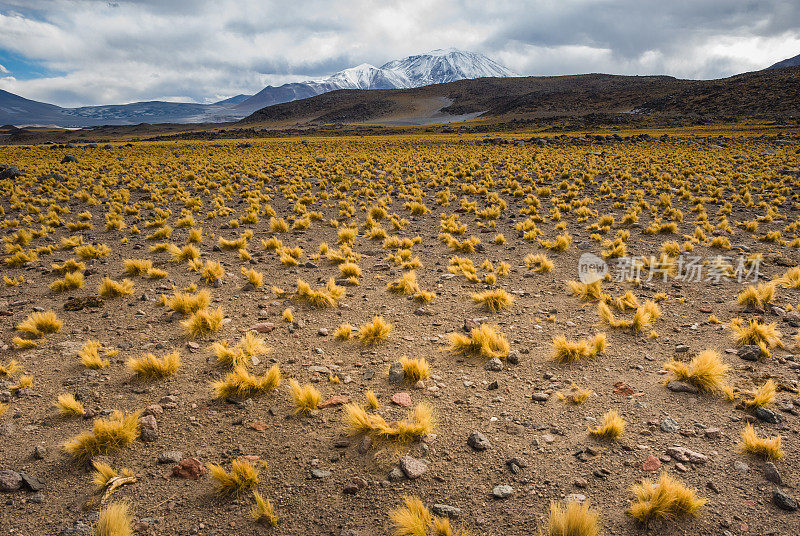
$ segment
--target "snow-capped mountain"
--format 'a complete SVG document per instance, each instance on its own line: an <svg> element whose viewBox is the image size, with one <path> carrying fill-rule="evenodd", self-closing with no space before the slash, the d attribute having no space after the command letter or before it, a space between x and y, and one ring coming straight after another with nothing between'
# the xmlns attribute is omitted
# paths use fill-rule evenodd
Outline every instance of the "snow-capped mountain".
<svg viewBox="0 0 800 536"><path fill-rule="evenodd" d="M427 85L451 82L464 79L470 79L488 77L509 77L518 75L491 59L481 54L449 48L435 50L429 53L407 57L403 59L391 61L383 65L380 69L393 72L405 78L406 82L405 87L417 87Z"/></svg>
<svg viewBox="0 0 800 536"><path fill-rule="evenodd" d="M158 123L170 122L185 123L214 122L238 120L266 106L302 99L341 89L402 89L483 77L506 77L517 75L484 55L450 48L390 61L379 68L366 63L340 71L326 78L266 87L255 95L239 95L211 104L183 103L155 101L116 105L88 106L77 108L65 108L29 100L0 90L0 124L44 124L71 127L115 124Z"/></svg>
<svg viewBox="0 0 800 536"><path fill-rule="evenodd" d="M379 68L366 63L336 73L324 79L288 84L276 87L268 86L252 97L238 104L235 109L252 112L263 107L317 95L339 89L402 89L483 77L508 77L517 75L497 62L481 54L449 48L435 50L425 54L416 55L388 62Z"/></svg>

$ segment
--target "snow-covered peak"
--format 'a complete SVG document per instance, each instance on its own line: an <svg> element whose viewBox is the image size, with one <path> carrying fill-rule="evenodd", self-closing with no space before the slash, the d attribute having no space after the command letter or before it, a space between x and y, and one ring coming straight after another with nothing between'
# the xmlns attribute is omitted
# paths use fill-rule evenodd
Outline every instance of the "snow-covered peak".
<svg viewBox="0 0 800 536"><path fill-rule="evenodd" d="M383 65L381 69L395 72L408 80L408 87L417 87L425 85L444 83L459 80L486 77L500 77L517 76L513 72L491 59L481 54L451 48L449 49L438 49L426 54L415 55L399 60L394 60Z"/></svg>
<svg viewBox="0 0 800 536"><path fill-rule="evenodd" d="M338 89L389 89L401 87L405 87L405 80L395 74L395 73L381 69L367 63L362 63L360 65L340 71L329 77L319 82L320 83L333 86Z"/></svg>

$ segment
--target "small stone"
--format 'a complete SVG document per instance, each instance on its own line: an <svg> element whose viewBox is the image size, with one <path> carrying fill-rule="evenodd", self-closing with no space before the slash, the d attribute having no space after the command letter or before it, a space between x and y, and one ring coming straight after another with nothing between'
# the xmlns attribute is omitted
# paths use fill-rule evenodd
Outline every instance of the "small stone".
<svg viewBox="0 0 800 536"><path fill-rule="evenodd" d="M390 367L388 377L390 383L397 384L402 384L405 380L405 374L402 362L394 362Z"/></svg>
<svg viewBox="0 0 800 536"><path fill-rule="evenodd" d="M181 460L172 470L172 476L193 480L196 480L206 473L207 471L206 467L196 458L189 458Z"/></svg>
<svg viewBox="0 0 800 536"><path fill-rule="evenodd" d="M737 354L741 359L749 361L759 361L761 354L761 350L759 346L755 345L744 345L737 350Z"/></svg>
<svg viewBox="0 0 800 536"><path fill-rule="evenodd" d="M687 353L690 349L688 345L680 344L675 347L675 352L678 353Z"/></svg>
<svg viewBox="0 0 800 536"><path fill-rule="evenodd" d="M329 332L330 331L326 328L322 327L318 329L318 335L323 337L328 336Z"/></svg>
<svg viewBox="0 0 800 536"><path fill-rule="evenodd" d="M668 383L667 386L668 389L674 392L682 392L691 393L695 394L698 393L698 388L691 384L677 380L673 380Z"/></svg>
<svg viewBox="0 0 800 536"><path fill-rule="evenodd" d="M773 424L778 424L781 420L781 415L769 409L757 405L754 412L756 417L761 421Z"/></svg>
<svg viewBox="0 0 800 536"><path fill-rule="evenodd" d="M773 502L780 508L784 510L790 511L794 511L798 509L798 503L791 495L776 487L773 491Z"/></svg>
<svg viewBox="0 0 800 536"><path fill-rule="evenodd" d="M652 472L657 470L660 468L661 464L660 460L651 454L645 461L642 466L642 470L646 472Z"/></svg>
<svg viewBox="0 0 800 536"><path fill-rule="evenodd" d="M183 454L179 451L165 451L160 453L158 457L158 463L163 464L176 464L180 463L183 458Z"/></svg>
<svg viewBox="0 0 800 536"><path fill-rule="evenodd" d="M427 471L428 467L424 462L407 455L400 458L399 463L401 469L408 479L414 480L419 478Z"/></svg>
<svg viewBox="0 0 800 536"><path fill-rule="evenodd" d="M680 427L678 423L672 418L668 416L663 419L660 424L660 428L662 432L668 433L672 433L677 431Z"/></svg>
<svg viewBox="0 0 800 536"><path fill-rule="evenodd" d="M738 472L742 474L746 474L749 470L749 465L739 460L735 460L733 465L734 469Z"/></svg>
<svg viewBox="0 0 800 536"><path fill-rule="evenodd" d="M400 392L392 395L391 400L394 404L403 407L410 407L412 404L411 396L405 392Z"/></svg>
<svg viewBox="0 0 800 536"><path fill-rule="evenodd" d="M34 449L34 451L33 455L35 459L39 459L40 460L45 458L47 454L47 448L41 445L37 445Z"/></svg>
<svg viewBox="0 0 800 536"><path fill-rule="evenodd" d="M21 471L19 474L21 481L22 485L26 488L31 491L37 492L44 488L45 484L44 480L34 476Z"/></svg>
<svg viewBox="0 0 800 536"><path fill-rule="evenodd" d="M478 451L483 451L491 447L491 443L489 441L482 433L475 431L470 434L467 442L469 446Z"/></svg>
<svg viewBox="0 0 800 536"><path fill-rule="evenodd" d="M496 357L491 359L486 363L485 368L488 371L503 371L503 362L498 358Z"/></svg>
<svg viewBox="0 0 800 536"><path fill-rule="evenodd" d="M518 364L520 360L520 356L518 351L514 350L511 350L506 358L506 361L511 364Z"/></svg>
<svg viewBox="0 0 800 536"><path fill-rule="evenodd" d="M345 404L350 401L350 397L346 395L334 395L326 400L319 404L319 408L323 409L326 408Z"/></svg>
<svg viewBox="0 0 800 536"><path fill-rule="evenodd" d="M325 478L330 477L332 473L330 471L321 469L311 469L310 473L313 478L317 479L321 479Z"/></svg>
<svg viewBox="0 0 800 536"><path fill-rule="evenodd" d="M364 454L368 453L373 443L372 439L368 437L364 437L359 444L358 451L360 454Z"/></svg>
<svg viewBox="0 0 800 536"><path fill-rule="evenodd" d="M19 473L7 469L0 470L0 491L14 491L20 489L22 482L22 478Z"/></svg>
<svg viewBox="0 0 800 536"><path fill-rule="evenodd" d="M499 499L504 499L508 497L513 494L514 490L510 485L501 484L494 487L492 491L493 496Z"/></svg>
<svg viewBox="0 0 800 536"><path fill-rule="evenodd" d="M586 488L588 484L587 480L581 477L576 477L573 481L573 483L576 487L581 488Z"/></svg>
<svg viewBox="0 0 800 536"><path fill-rule="evenodd" d="M158 428L156 418L152 415L141 416L139 420L140 426L140 439L144 442L152 442L158 440Z"/></svg>
<svg viewBox="0 0 800 536"><path fill-rule="evenodd" d="M765 462L764 471L764 475L767 480L778 485L782 485L782 478L777 468L773 462Z"/></svg>
<svg viewBox="0 0 800 536"><path fill-rule="evenodd" d="M459 508L444 504L435 504L431 506L431 511L436 515L442 517L446 517L455 519L461 516L461 509Z"/></svg>
<svg viewBox="0 0 800 536"><path fill-rule="evenodd" d="M705 436L710 439L719 439L721 436L721 430L718 428L709 428L705 429Z"/></svg>
<svg viewBox="0 0 800 536"><path fill-rule="evenodd" d="M544 392L534 392L531 396L532 400L534 401L541 402L545 402L549 399L550 395L548 393Z"/></svg>

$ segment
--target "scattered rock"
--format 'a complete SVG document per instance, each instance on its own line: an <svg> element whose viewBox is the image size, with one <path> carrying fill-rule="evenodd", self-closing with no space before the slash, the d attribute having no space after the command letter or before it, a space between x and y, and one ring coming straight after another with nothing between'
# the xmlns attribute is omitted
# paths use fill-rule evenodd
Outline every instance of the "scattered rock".
<svg viewBox="0 0 800 536"><path fill-rule="evenodd" d="M667 386L668 389L674 392L682 392L691 393L695 394L698 393L698 388L691 384L677 380L673 380L668 383Z"/></svg>
<svg viewBox="0 0 800 536"><path fill-rule="evenodd" d="M326 400L319 404L319 408L324 408L336 406L345 404L350 401L350 397L346 395L334 395Z"/></svg>
<svg viewBox="0 0 800 536"><path fill-rule="evenodd" d="M140 426L140 439L144 442L152 442L158 440L158 428L156 418L152 415L141 416L139 420Z"/></svg>
<svg viewBox="0 0 800 536"><path fill-rule="evenodd" d="M545 402L549 399L550 395L548 393L539 391L541 392L534 392L531 396L532 400L534 401L541 402Z"/></svg>
<svg viewBox="0 0 800 536"><path fill-rule="evenodd" d="M47 448L41 445L37 445L34 449L34 451L33 455L35 459L41 460L45 458L47 454Z"/></svg>
<svg viewBox="0 0 800 536"><path fill-rule="evenodd" d="M20 471L19 474L23 486L31 491L37 492L44 488L45 484L44 480L38 477L29 474L25 472Z"/></svg>
<svg viewBox="0 0 800 536"><path fill-rule="evenodd" d="M158 457L158 463L163 464L179 464L183 458L183 454L179 451L165 451L160 453Z"/></svg>
<svg viewBox="0 0 800 536"><path fill-rule="evenodd" d="M0 470L0 491L15 491L21 488L22 482L22 478L19 473L7 469Z"/></svg>
<svg viewBox="0 0 800 536"><path fill-rule="evenodd" d="M402 480L406 478L404 472L399 467L395 467L387 474L387 479L391 482L397 482Z"/></svg>
<svg viewBox="0 0 800 536"><path fill-rule="evenodd" d="M514 490L510 485L501 484L494 487L492 493L494 497L500 499L504 499L508 497L513 494Z"/></svg>
<svg viewBox="0 0 800 536"><path fill-rule="evenodd" d="M172 476L193 480L197 480L198 479L207 472L207 468L196 458L188 458L180 461L172 470Z"/></svg>
<svg viewBox="0 0 800 536"><path fill-rule="evenodd" d="M773 491L773 502L780 508L784 510L790 511L794 511L798 509L798 503L795 498L790 495L779 488L775 488Z"/></svg>
<svg viewBox="0 0 800 536"><path fill-rule="evenodd" d="M646 472L652 472L657 470L661 467L661 463L659 459L652 455L650 455L645 461L642 466L642 470Z"/></svg>
<svg viewBox="0 0 800 536"><path fill-rule="evenodd" d="M778 424L781 420L781 415L769 409L757 405L754 412L755 416L761 421L773 424Z"/></svg>
<svg viewBox="0 0 800 536"><path fill-rule="evenodd" d="M418 479L426 472L428 468L427 464L422 461L407 455L400 458L399 465L406 477L412 480Z"/></svg>
<svg viewBox="0 0 800 536"><path fill-rule="evenodd" d="M782 485L782 478L777 468L773 462L765 462L764 471L764 475L767 480L778 485Z"/></svg>
<svg viewBox="0 0 800 536"><path fill-rule="evenodd" d="M498 358L496 357L491 359L486 363L485 368L488 371L503 371L503 362Z"/></svg>
<svg viewBox="0 0 800 536"><path fill-rule="evenodd" d="M444 504L437 504L439 503L432 505L431 510L435 515L442 517L446 517L455 519L461 516L461 509L459 508Z"/></svg>
<svg viewBox="0 0 800 536"><path fill-rule="evenodd" d="M662 432L668 433L672 433L678 431L680 427L677 422L673 418L668 416L663 419L660 424L660 428Z"/></svg>
<svg viewBox="0 0 800 536"><path fill-rule="evenodd" d="M400 392L392 395L391 400L394 404L403 407L410 407L412 404L411 396L405 392Z"/></svg>
<svg viewBox="0 0 800 536"><path fill-rule="evenodd" d="M737 350L737 355L742 359L748 361L757 361L760 359L761 353L760 347L756 345L744 345Z"/></svg>
<svg viewBox="0 0 800 536"><path fill-rule="evenodd" d="M749 470L749 465L739 460L735 460L733 465L734 469L738 472L742 474L746 474Z"/></svg>
<svg viewBox="0 0 800 536"><path fill-rule="evenodd" d="M401 362L394 362L390 367L388 376L389 382L395 384L399 384L404 383L405 379L405 373Z"/></svg>
<svg viewBox="0 0 800 536"><path fill-rule="evenodd" d="M491 443L489 441L482 433L475 431L470 434L467 442L469 446L478 451L483 451L491 447Z"/></svg>

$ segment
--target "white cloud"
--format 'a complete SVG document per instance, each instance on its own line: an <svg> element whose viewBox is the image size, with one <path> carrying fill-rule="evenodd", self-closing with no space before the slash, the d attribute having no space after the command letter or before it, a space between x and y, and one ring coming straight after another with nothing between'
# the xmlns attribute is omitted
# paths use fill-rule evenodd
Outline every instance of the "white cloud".
<svg viewBox="0 0 800 536"><path fill-rule="evenodd" d="M67 106L154 100L190 99L199 102L259 90L266 85L323 77L337 70L364 62L375 64L436 48L455 47L486 53L520 74L561 74L591 72L630 74L668 74L681 77L712 78L760 68L800 52L800 5L789 0L753 3L749 0L727 0L723 2L678 2L619 0L569 0L476 2L471 0L407 0L397 4L375 0L286 2L255 0L146 0L109 2L97 0L0 0L0 48L43 66L55 74L42 78L0 77L0 87L26 97Z"/></svg>

